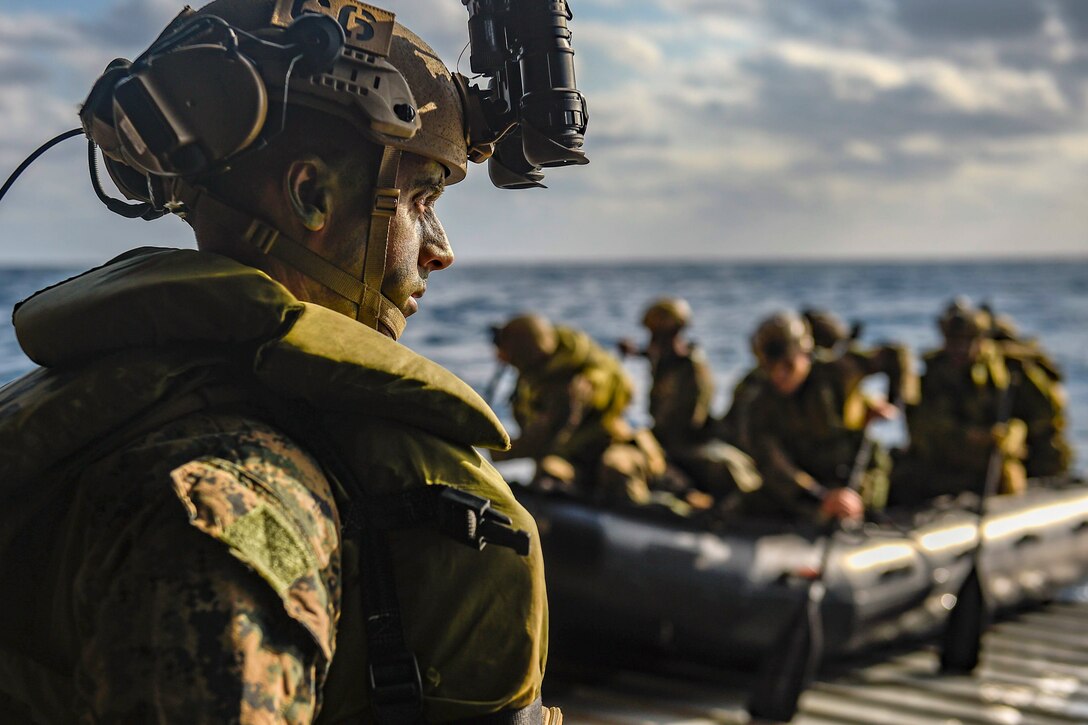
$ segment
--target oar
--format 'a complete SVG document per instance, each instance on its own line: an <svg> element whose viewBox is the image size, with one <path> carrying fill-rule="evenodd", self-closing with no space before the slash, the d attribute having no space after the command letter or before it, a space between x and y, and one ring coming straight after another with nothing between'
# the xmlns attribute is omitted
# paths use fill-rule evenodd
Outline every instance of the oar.
<svg viewBox="0 0 1088 725"><path fill-rule="evenodd" d="M948 618L941 640L940 671L946 674L965 674L973 671L979 661L982 635L988 626L992 615L992 610L983 588L979 572L979 567L983 546L986 505L990 498L996 493L1003 469L1003 453L999 445L995 445L989 459L979 503L977 531L977 540L973 550L971 570L958 591L955 602ZM998 407L998 423L1007 423L1011 416L1013 390L1018 381L1018 376L1012 373L999 400Z"/></svg>
<svg viewBox="0 0 1088 725"><path fill-rule="evenodd" d="M826 591L825 580L835 535L840 528L838 523L833 521L829 524L818 570L809 582L800 605L788 622L760 668L759 677L747 703L747 709L752 718L769 721L789 722L796 716L800 696L808 688L823 657L824 645L821 604ZM866 433L856 455L847 486L854 491L860 489L861 479L870 462L874 443Z"/></svg>

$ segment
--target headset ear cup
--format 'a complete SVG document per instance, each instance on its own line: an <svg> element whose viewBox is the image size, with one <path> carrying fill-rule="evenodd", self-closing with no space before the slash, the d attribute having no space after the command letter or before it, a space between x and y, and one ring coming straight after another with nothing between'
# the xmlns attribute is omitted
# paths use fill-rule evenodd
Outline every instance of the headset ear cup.
<svg viewBox="0 0 1088 725"><path fill-rule="evenodd" d="M216 45L197 45L170 51L154 58L116 85L114 96L114 117L125 161L140 171L161 176L194 176L207 172L253 143L264 126L268 108L267 90L254 64L241 54Z"/></svg>
<svg viewBox="0 0 1088 725"><path fill-rule="evenodd" d="M124 59L115 59L106 68L103 73L96 81L80 110L80 120L85 133L103 152L108 158L121 159L121 145L115 125L113 106L113 97L116 86L128 76L131 63Z"/></svg>
<svg viewBox="0 0 1088 725"><path fill-rule="evenodd" d="M329 72L343 51L346 41L344 29L337 21L327 15L310 13L297 17L285 31L285 38L289 44L297 47L302 56L297 63L296 70L303 75L311 75Z"/></svg>

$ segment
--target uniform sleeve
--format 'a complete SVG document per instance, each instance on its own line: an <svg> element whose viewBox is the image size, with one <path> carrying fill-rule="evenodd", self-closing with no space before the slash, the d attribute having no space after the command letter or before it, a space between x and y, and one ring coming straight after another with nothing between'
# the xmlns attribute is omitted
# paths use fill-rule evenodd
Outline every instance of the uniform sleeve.
<svg viewBox="0 0 1088 725"><path fill-rule="evenodd" d="M574 381L568 384L553 382L530 385L519 381L519 395L526 397L518 402L518 421L521 431L507 451L492 451L493 460L506 460L520 458L539 458L558 451L563 433L576 427L584 407L584 396L579 396Z"/></svg>
<svg viewBox="0 0 1088 725"><path fill-rule="evenodd" d="M822 497L825 489L811 475L796 465L779 436L774 425L774 411L767 403L766 394L757 394L750 407L749 443L751 447L751 454L763 479L763 495L768 495L778 500L780 504L790 506L799 500L816 500Z"/></svg>
<svg viewBox="0 0 1088 725"><path fill-rule="evenodd" d="M281 723L309 723L314 718L321 652L311 635L285 612L283 602L269 584L230 553L227 547L191 526L176 499L164 498L144 510L129 528L119 531L115 545L103 556L90 560L80 573L84 594L95 598L81 603L87 613L77 674L80 708L92 722Z"/></svg>
<svg viewBox="0 0 1088 725"><path fill-rule="evenodd" d="M73 507L74 557L80 561L73 578L72 613L76 621L75 661L79 708L91 722L308 723L313 720L334 648L339 596L340 547L335 505L323 473L305 451L274 429L246 417L197 415L174 422L86 469L78 482L81 493Z"/></svg>

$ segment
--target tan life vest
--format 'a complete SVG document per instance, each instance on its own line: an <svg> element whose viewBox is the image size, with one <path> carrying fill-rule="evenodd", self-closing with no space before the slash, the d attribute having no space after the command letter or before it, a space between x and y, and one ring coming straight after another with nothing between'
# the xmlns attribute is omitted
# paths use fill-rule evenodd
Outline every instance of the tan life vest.
<svg viewBox="0 0 1088 725"><path fill-rule="evenodd" d="M64 475L49 475L102 447L101 441L123 441L162 424L163 415L180 415L219 388L233 386L240 375L263 393L308 405L343 426L334 444L354 447L347 463L380 494L432 483L448 483L494 501L495 507L536 538L535 527L497 473L471 450L471 446L505 448L510 439L490 409L468 385L444 369L378 333L330 310L300 302L262 272L217 255L187 250L140 249L74 279L38 293L16 308L16 334L29 357L43 367L0 389L0 502L19 502L0 515L0 552L23 523L22 513L46 504L62 485L38 486L44 480L63 482ZM501 576L535 580L533 601L525 604L531 621L509 621L510 634L547 628L540 547L534 546L529 562L506 562L499 553L468 551L463 567L455 554L456 571L491 567ZM442 683L432 704L442 718L458 717L465 703L442 701L442 688L468 676L451 661L442 669ZM417 562L432 543L401 535L395 544L393 567L400 570ZM539 674L534 682L515 683L500 701L528 703L539 695ZM418 604L409 595L404 616L410 637ZM532 654L543 670L547 635ZM426 628L417 638L432 640L443 632ZM379 472L365 467L386 451ZM355 626L345 615L339 629ZM468 597L478 599L487 592L473 592Z"/></svg>

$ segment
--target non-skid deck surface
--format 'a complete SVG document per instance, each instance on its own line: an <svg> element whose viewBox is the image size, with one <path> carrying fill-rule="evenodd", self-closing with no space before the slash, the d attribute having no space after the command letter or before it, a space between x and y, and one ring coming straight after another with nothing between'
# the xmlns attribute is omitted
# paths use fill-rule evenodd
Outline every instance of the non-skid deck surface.
<svg viewBox="0 0 1088 725"><path fill-rule="evenodd" d="M1088 604L1056 604L997 624L985 637L981 666L969 677L937 675L937 653L930 647L894 653L882 661L858 664L825 674L802 698L797 725L1065 725L1088 722ZM580 666L561 669L556 678L549 677L545 697L547 704L561 706L566 723L613 725L718 725L753 722L743 708L752 675L672 663L651 674L631 670Z"/></svg>

